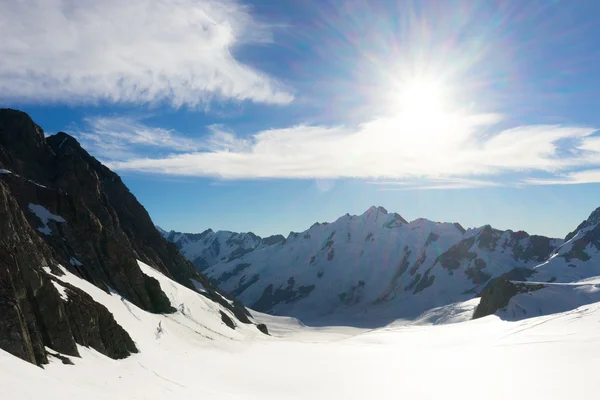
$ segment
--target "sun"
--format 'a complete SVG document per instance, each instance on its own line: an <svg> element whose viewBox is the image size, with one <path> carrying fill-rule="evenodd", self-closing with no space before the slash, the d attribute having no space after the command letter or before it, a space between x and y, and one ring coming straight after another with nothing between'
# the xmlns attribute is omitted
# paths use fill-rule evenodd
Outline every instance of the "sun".
<svg viewBox="0 0 600 400"><path fill-rule="evenodd" d="M429 79L417 78L405 82L399 85L396 91L394 109L403 115L408 117L422 119L427 119L439 117L447 113L447 91L442 83L434 79Z"/></svg>
<svg viewBox="0 0 600 400"><path fill-rule="evenodd" d="M456 139L456 127L462 123L461 114L452 100L450 90L441 80L434 77L428 78L421 76L402 80L392 84L388 93L392 99L389 103L389 113L386 120L390 128L386 139L390 145L404 146L408 144L415 150L415 154L431 155L434 150L443 155Z"/></svg>

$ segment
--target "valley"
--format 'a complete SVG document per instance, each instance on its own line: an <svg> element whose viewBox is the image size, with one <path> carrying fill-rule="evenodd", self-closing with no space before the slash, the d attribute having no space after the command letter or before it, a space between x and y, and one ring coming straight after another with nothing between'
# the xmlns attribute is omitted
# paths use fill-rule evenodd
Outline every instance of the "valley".
<svg viewBox="0 0 600 400"><path fill-rule="evenodd" d="M445 398L460 393L460 399L533 399L589 398L589 394L600 390L600 383L589 378L600 353L600 303L585 305L562 313L510 322L493 315L473 321L460 315L472 312L474 304L447 306L416 323L397 322L383 328L367 329L344 327L309 328L292 318L271 316L253 312L255 319L269 325L272 336L265 336L254 330L233 331L222 325L210 323L210 308L193 292L142 266L144 271L156 277L171 300L185 305L185 311L169 315L153 315L69 275L68 281L83 288L108 307L118 320L132 335L141 352L119 361L111 360L91 349L80 347L81 358L71 358L75 365L64 365L57 357L50 357L50 363L41 369L0 351L0 382L5 398L96 399L171 399L205 397L224 399L385 398L401 395L416 399ZM160 322L162 333L157 336L156 329Z"/></svg>

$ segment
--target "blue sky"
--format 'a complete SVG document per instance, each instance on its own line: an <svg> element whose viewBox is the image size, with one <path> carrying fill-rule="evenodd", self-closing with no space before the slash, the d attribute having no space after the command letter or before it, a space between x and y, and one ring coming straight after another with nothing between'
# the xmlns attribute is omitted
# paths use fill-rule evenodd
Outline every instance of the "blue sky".
<svg viewBox="0 0 600 400"><path fill-rule="evenodd" d="M331 221L346 213L360 214L371 205L381 205L410 219L421 217L442 221L457 221L467 227L484 225L563 237L600 204L600 117L597 112L600 95L600 4L595 1L571 0L509 1L297 0L275 1L211 0L97 1L85 0L1 0L0 35L7 39L0 42L0 105L26 110L49 134L62 130L75 135L89 152L116 170L162 228L196 232L207 228L249 231L264 235L307 229L314 221Z"/></svg>

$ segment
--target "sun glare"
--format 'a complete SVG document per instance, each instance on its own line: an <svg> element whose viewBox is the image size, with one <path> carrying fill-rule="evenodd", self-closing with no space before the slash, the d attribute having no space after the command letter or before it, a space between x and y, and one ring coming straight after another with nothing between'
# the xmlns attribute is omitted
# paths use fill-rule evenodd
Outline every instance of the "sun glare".
<svg viewBox="0 0 600 400"><path fill-rule="evenodd" d="M401 82L393 89L389 123L395 128L390 130L386 140L392 145L405 146L405 141L410 142L410 146L415 150L415 154L430 155L435 151L438 155L447 152L457 138L456 131L457 123L461 122L457 117L457 110L451 103L448 87L439 80L416 77Z"/></svg>
<svg viewBox="0 0 600 400"><path fill-rule="evenodd" d="M434 80L417 79L407 82L398 89L396 107L398 112L404 115L412 118L427 119L439 117L446 113L446 95L444 87L441 83Z"/></svg>

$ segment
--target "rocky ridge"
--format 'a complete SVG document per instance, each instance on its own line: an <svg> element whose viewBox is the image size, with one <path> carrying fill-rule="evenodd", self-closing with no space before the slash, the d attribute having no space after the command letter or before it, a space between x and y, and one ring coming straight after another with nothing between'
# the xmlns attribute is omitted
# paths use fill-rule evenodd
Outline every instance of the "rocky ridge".
<svg viewBox="0 0 600 400"><path fill-rule="evenodd" d="M61 271L59 265L107 292L115 292L142 309L156 313L168 313L176 311L157 281L140 270L137 259L189 288L199 284L203 287L202 293L243 323L250 323L249 313L237 300L227 299L187 260L181 256L176 246L163 239L154 226L147 212L118 176L86 152L74 138L63 132L47 137L25 112L0 108L0 316L0 348L23 359L41 365L47 362L47 347L65 355L78 356L77 344L90 347L113 358L122 358L137 350L134 342L129 335L114 319L108 310L79 289L60 281Z"/></svg>

